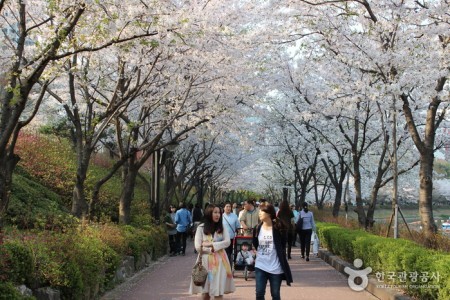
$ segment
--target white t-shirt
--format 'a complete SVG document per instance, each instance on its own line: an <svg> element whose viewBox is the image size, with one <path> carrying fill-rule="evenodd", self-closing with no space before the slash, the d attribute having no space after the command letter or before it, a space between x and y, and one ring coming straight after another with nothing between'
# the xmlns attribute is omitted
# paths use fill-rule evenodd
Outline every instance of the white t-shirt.
<svg viewBox="0 0 450 300"><path fill-rule="evenodd" d="M257 252L255 267L272 274L282 274L284 273L281 267L273 241L273 234L272 230L265 230L262 226L258 236L259 245Z"/></svg>

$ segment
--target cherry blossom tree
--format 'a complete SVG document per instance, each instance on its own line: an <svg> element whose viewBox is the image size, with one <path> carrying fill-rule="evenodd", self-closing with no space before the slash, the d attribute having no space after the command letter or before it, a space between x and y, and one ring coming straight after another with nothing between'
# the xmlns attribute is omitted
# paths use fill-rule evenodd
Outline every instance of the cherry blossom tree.
<svg viewBox="0 0 450 300"><path fill-rule="evenodd" d="M6 0L0 2L0 27L4 29L2 39L3 50L0 59L4 72L0 75L3 88L1 92L0 126L0 222L8 206L12 181L12 174L20 158L14 152L15 145L20 131L33 120L41 104L49 84L68 59L75 54L80 53L100 51L114 44L118 44L135 39L158 35L158 31L152 29L151 24L155 22L155 18L145 13L142 6L150 7L142 1L128 1L126 5L112 2L108 10L101 3L81 1L35 1L31 4L26 1Z"/></svg>
<svg viewBox="0 0 450 300"><path fill-rule="evenodd" d="M436 139L436 131L444 117L447 105L446 84L449 73L448 36L449 25L448 18L448 3L444 1L423 2L419 1L402 1L396 4L386 1L378 1L373 3L354 1L299 1L310 5L310 14L307 18L310 25L308 31L316 33L319 44L337 59L363 72L369 84L359 87L374 99L382 99L386 110L401 108L393 105L392 98L400 100L408 128L420 156L420 186L419 209L424 232L429 236L436 230L432 210L432 177L433 161ZM424 118L424 127L418 120ZM443 102L444 109L438 109ZM426 111L426 118L420 115Z"/></svg>

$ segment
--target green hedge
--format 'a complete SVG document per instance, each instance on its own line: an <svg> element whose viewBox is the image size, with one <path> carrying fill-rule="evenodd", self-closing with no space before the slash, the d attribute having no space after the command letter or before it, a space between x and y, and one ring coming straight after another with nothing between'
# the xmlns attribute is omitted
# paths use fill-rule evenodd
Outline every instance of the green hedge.
<svg viewBox="0 0 450 300"><path fill-rule="evenodd" d="M0 286L11 299L16 299L16 294L10 287L24 284L32 289L49 286L60 290L62 299L81 299L92 298L94 291L102 292L112 287L115 273L123 256L132 254L137 259L141 259L141 254L145 252L153 253L155 258L166 253L167 236L161 226L147 226L143 228L138 228L130 226L119 226L112 224L85 226L62 233L47 231L20 231L12 230L6 233L4 243L0 245L0 281L10 283Z"/></svg>
<svg viewBox="0 0 450 300"><path fill-rule="evenodd" d="M409 295L417 297L421 299L450 299L450 254L427 249L409 240L386 238L370 234L362 230L353 230L340 227L336 224L324 223L319 222L317 226L319 237L324 245L328 250L341 257L348 262L352 262L357 258L361 259L364 263L363 268L368 267L372 267L372 274L386 277L379 284L391 284L404 286L406 291ZM400 280L400 274L406 275L405 280ZM388 275L394 273L392 280L388 278ZM414 276L416 271L418 276Z"/></svg>

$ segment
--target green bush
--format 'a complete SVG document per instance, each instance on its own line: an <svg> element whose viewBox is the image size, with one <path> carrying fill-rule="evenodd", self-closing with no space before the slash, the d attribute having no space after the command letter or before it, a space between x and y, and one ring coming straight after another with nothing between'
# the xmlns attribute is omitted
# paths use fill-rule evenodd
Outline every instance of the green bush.
<svg viewBox="0 0 450 300"><path fill-rule="evenodd" d="M0 245L0 282L7 281L9 278L9 273L11 272L11 268L10 255L6 248L2 245Z"/></svg>
<svg viewBox="0 0 450 300"><path fill-rule="evenodd" d="M138 228L131 226L119 226L112 224L94 224L64 231L64 233L52 231L20 230L6 230L4 243L0 247L0 280L19 284L25 283L31 289L49 286L61 290L61 299L82 299L93 296L92 291L104 291L112 287L114 276L122 257L131 254L137 259L141 259L141 254L145 252L153 253L158 256L166 253L167 236L162 226L145 226Z"/></svg>
<svg viewBox="0 0 450 300"><path fill-rule="evenodd" d="M167 236L163 227L154 225L150 213L147 186L141 181L137 181L132 208L132 226L119 226L107 222L118 219L117 203L121 192L121 177L118 173L102 187L95 215L95 220L100 220L106 224L93 224L82 228L78 219L72 217L69 212L76 170L75 154L68 140L43 135L22 132L15 149L21 158L14 175L11 201L7 214L7 222L20 230L8 235L5 240L11 249L0 246L0 281L13 281L18 284L24 282L32 289L47 286L60 289L62 299L83 299L88 291L99 287L100 291L111 288L115 272L123 255L132 255L139 259L144 252L153 253L156 257L167 252ZM90 200L92 188L96 182L107 174L112 161L103 159L100 165L98 156L92 159L86 181L86 201ZM23 258L23 266L18 262Z"/></svg>
<svg viewBox="0 0 450 300"><path fill-rule="evenodd" d="M134 256L135 260L138 260L144 252L153 253L153 255L157 257L162 255L166 253L167 249L167 242L168 238L163 227L161 226L143 226L143 228L138 228L131 226L122 226L122 228L128 247L128 254Z"/></svg>
<svg viewBox="0 0 450 300"><path fill-rule="evenodd" d="M335 254L350 262L357 258L361 259L364 263L364 268L368 266L372 268L372 274L384 275L384 283L389 284L396 284L406 286L406 292L410 295L422 299L449 299L450 293L450 254L427 249L408 240L385 238L373 235L361 230L354 230L342 228L336 225L330 225L319 222L317 226L323 245ZM385 277L390 274L395 274L391 280ZM417 271L418 279L416 280L414 275ZM404 279L400 277L403 275Z"/></svg>
<svg viewBox="0 0 450 300"><path fill-rule="evenodd" d="M0 282L0 299L3 300L31 300L36 298L32 297L22 296L19 291L15 288L13 284L9 282Z"/></svg>
<svg viewBox="0 0 450 300"><path fill-rule="evenodd" d="M9 281L13 282L17 284L29 284L30 282L32 271L32 259L31 252L24 245L17 242L11 242L9 243L5 243L1 246L3 247L6 253L5 254L9 261L9 271L7 275Z"/></svg>
<svg viewBox="0 0 450 300"><path fill-rule="evenodd" d="M30 229L35 228L42 229L63 230L67 227L73 226L77 223L75 219L70 216L68 209L63 206L61 197L40 184L28 178L22 173L13 175L13 184L11 200L7 213L7 220L9 224L17 226L20 229Z"/></svg>
<svg viewBox="0 0 450 300"><path fill-rule="evenodd" d="M63 268L64 272L63 277L65 279L62 284L58 286L53 286L60 290L62 299L83 299L84 294L83 292L85 288L83 282L82 274L81 274L79 265L77 265L76 261L72 260L68 260L63 264Z"/></svg>

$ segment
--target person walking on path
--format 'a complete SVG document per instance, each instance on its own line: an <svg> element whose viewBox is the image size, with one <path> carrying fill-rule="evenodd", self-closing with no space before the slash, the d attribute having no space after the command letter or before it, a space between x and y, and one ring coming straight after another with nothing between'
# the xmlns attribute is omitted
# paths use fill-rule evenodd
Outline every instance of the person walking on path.
<svg viewBox="0 0 450 300"><path fill-rule="evenodd" d="M177 253L176 242L177 228L176 230L177 225L175 223L176 207L172 205L169 208L169 213L166 214L164 218L164 222L166 226L169 242L170 256L176 256Z"/></svg>
<svg viewBox="0 0 450 300"><path fill-rule="evenodd" d="M299 212L296 208L295 204L291 204L291 209L294 215L294 223L295 225L298 221L300 214ZM297 235L297 231L295 230L295 226L294 224L294 229L292 241L292 247L296 247Z"/></svg>
<svg viewBox="0 0 450 300"><path fill-rule="evenodd" d="M316 225L315 225L313 213L308 209L308 203L304 201L303 205L303 209L300 213L300 217L303 221L302 222L302 228L300 231L300 240L301 252L301 256L304 260L305 256L305 252L306 254L306 261L309 261L310 245L312 232L316 230Z"/></svg>
<svg viewBox="0 0 450 300"><path fill-rule="evenodd" d="M232 261L232 259L233 239L235 238L236 230L236 229L240 228L240 224L237 215L232 212L232 207L230 202L225 202L224 212L223 217L223 225L228 231L230 239L230 246L227 247L226 250L227 255L230 262Z"/></svg>
<svg viewBox="0 0 450 300"><path fill-rule="evenodd" d="M282 231L285 230L283 224L276 216L275 207L271 204L266 204L260 208L259 214L259 218L261 222L256 228L253 235L253 242L254 246L257 251L255 266L256 296L256 300L264 300L267 280L269 280L272 299L277 300L281 299L280 292L281 283L284 279L289 287L293 281L290 267L286 258L285 248L282 247L286 242Z"/></svg>
<svg viewBox="0 0 450 300"><path fill-rule="evenodd" d="M249 199L244 202L244 210L239 218L239 219L241 226L244 230L244 235L249 236L251 237L252 235L251 231L258 223L259 218L258 217L259 209L255 208L255 202L253 199Z"/></svg>
<svg viewBox="0 0 450 300"><path fill-rule="evenodd" d="M240 208L239 208L237 203L233 203L232 206L232 212L238 216L239 214Z"/></svg>
<svg viewBox="0 0 450 300"><path fill-rule="evenodd" d="M286 243L282 246L286 249L286 245L287 243L287 255L288 259L289 259L293 258L291 256L292 242L295 230L294 215L289 206L289 204L287 200L283 200L280 205L280 207L277 213L277 218L281 220L285 229L281 231L285 235L285 239Z"/></svg>
<svg viewBox="0 0 450 300"><path fill-rule="evenodd" d="M185 255L186 247L186 243L189 227L192 221L191 215L190 213L186 208L186 206L184 202L179 203L179 209L176 213L175 218L175 222L177 225L176 229L177 229L176 243L177 245L177 253L184 256Z"/></svg>
<svg viewBox="0 0 450 300"><path fill-rule="evenodd" d="M227 230L223 226L222 216L218 206L211 204L204 210L204 223L199 225L195 237L195 249L202 254L202 265L208 270L208 274L206 282L203 286L195 286L191 278L190 288L189 290L190 294L202 294L202 299L223 299L223 295L234 292L235 287L230 264L225 250L230 244L230 238Z"/></svg>
<svg viewBox="0 0 450 300"><path fill-rule="evenodd" d="M198 203L197 203L193 209L192 216L193 228L192 233L193 231L194 237L198 226L200 223L203 217L203 211ZM193 253L197 253L195 249Z"/></svg>

